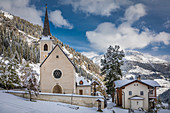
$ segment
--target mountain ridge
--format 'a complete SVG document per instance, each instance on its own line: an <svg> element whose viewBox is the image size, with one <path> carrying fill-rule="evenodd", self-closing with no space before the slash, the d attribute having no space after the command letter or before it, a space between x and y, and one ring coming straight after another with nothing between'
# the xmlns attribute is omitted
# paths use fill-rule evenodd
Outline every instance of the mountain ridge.
<svg viewBox="0 0 170 113"><path fill-rule="evenodd" d="M125 65L121 66L123 76L122 79L136 79L137 74L138 75L141 75L141 79L149 79L157 81L161 86L161 88L158 88L158 94L160 94L169 89L170 89L170 62L169 62L165 60L160 59L151 55L147 54L132 50L129 50L125 52L125 57L123 58L124 62L124 64ZM101 68L100 62L101 58L105 57L102 55L100 55L92 58L93 62L100 66Z"/></svg>

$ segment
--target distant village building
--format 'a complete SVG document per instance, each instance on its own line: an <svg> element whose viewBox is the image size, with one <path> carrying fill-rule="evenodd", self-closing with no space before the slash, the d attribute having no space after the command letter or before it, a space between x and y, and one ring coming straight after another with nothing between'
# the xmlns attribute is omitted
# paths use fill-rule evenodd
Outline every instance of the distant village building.
<svg viewBox="0 0 170 113"><path fill-rule="evenodd" d="M141 80L139 75L138 79L134 80L118 80L114 82L116 90L115 95L116 104L119 106L123 106L121 107L128 109L126 108L135 109L142 108L146 110L147 110L151 109L155 107L156 97L156 88L161 86L155 81L153 80Z"/></svg>
<svg viewBox="0 0 170 113"><path fill-rule="evenodd" d="M76 72L74 64L72 62L67 56L63 50L58 44L53 47L49 24L48 17L47 6L46 9L45 18L43 32L42 36L40 40L40 84L40 88L41 92L56 93L63 93L63 94L67 93L72 94L72 93L82 95L91 95L91 82L87 80L84 79L84 77L79 77L77 73Z"/></svg>

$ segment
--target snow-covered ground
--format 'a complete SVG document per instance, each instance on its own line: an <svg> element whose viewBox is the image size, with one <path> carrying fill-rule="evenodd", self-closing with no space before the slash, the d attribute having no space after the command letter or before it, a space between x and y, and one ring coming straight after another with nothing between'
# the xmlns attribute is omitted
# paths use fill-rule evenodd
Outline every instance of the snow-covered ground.
<svg viewBox="0 0 170 113"><path fill-rule="evenodd" d="M0 90L0 113L97 113L97 108L90 108L86 107L78 106L67 104L57 102L39 101L35 102L31 102L26 99L12 95L13 94L3 93L4 90ZM112 113L112 110L108 109L104 109L103 112L104 113ZM77 107L79 107L79 109L74 109Z"/></svg>
<svg viewBox="0 0 170 113"><path fill-rule="evenodd" d="M7 90L0 90L0 113L98 113L96 107L91 108L80 106L73 105L56 102L42 101L31 102L27 99L15 96L11 94L5 93L3 93ZM103 113L113 113L113 109L116 113L128 113L128 111L127 109L123 109L118 107L113 107L116 105L108 101L108 107L104 109L103 108ZM157 113L169 113L170 111L170 110L161 110Z"/></svg>
<svg viewBox="0 0 170 113"><path fill-rule="evenodd" d="M29 35L24 32L20 30L17 31L21 33L25 36L25 38L28 43L29 46L30 44L31 46L32 42L36 41L34 42L38 42L39 39L30 35Z"/></svg>

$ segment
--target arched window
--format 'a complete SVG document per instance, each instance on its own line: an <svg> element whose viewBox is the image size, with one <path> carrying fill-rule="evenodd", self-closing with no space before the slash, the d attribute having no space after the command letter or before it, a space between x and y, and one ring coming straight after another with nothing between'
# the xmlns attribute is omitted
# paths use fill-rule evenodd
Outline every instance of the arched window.
<svg viewBox="0 0 170 113"><path fill-rule="evenodd" d="M44 51L48 51L48 45L46 43L44 46Z"/></svg>

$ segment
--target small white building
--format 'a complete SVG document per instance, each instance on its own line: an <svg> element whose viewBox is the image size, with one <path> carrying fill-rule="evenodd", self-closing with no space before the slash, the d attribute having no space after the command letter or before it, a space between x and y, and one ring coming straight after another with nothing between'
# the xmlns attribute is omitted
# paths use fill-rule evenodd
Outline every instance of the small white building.
<svg viewBox="0 0 170 113"><path fill-rule="evenodd" d="M115 96L115 101L118 106L122 106L124 108L129 109L135 109L142 108L148 111L150 108L154 108L156 100L156 88L161 86L155 81L153 80L141 80L139 76L138 79L134 80L118 80L114 82L115 88L116 89Z"/></svg>

